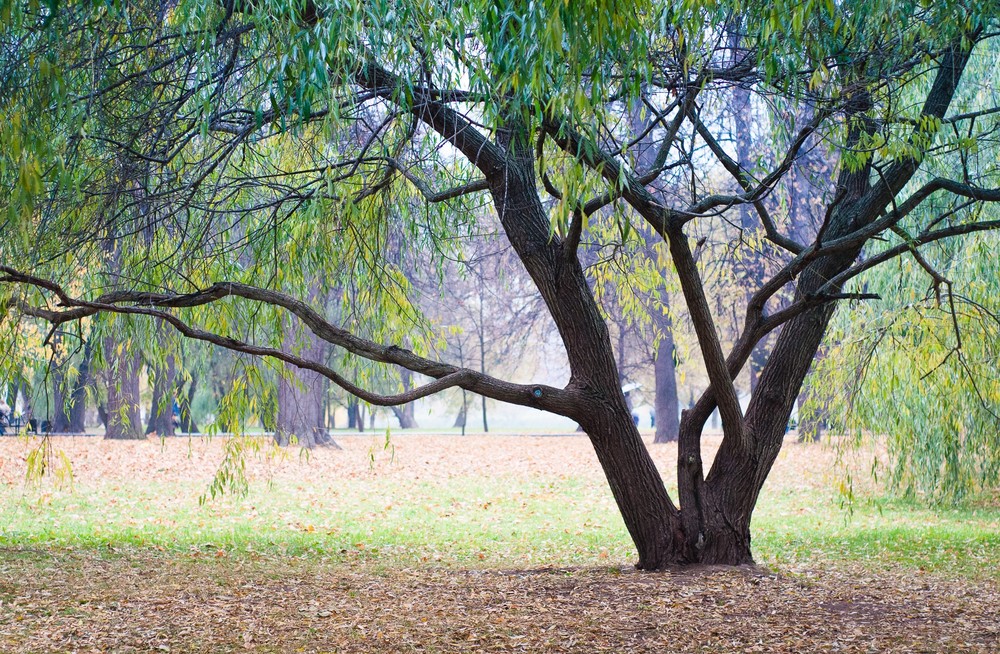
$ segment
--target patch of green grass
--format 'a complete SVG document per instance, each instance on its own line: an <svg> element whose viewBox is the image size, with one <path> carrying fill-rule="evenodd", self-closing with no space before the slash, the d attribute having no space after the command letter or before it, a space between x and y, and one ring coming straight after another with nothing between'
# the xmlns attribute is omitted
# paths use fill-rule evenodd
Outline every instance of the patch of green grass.
<svg viewBox="0 0 1000 654"><path fill-rule="evenodd" d="M890 564L952 576L1000 578L1000 509L974 507L935 509L904 502L883 503L874 501L861 502L850 512L841 508L833 492L810 498L804 495L783 497L761 508L754 520L755 549L761 559L779 566L802 561L855 561L875 569Z"/></svg>
<svg viewBox="0 0 1000 654"><path fill-rule="evenodd" d="M316 556L338 560L363 560L390 565L439 565L468 567L613 566L635 560L634 550L605 484L576 477L507 476L503 477L463 477L402 483L380 478L335 480L322 487L254 482L244 498L230 496L200 504L197 484L128 483L67 491L40 491L9 487L0 489L0 547L84 548L112 554L123 548L156 548L201 558L263 555ZM856 562L876 568L891 564L948 575L1000 579L1000 510L981 508L932 510L902 503L861 503L850 514L841 508L833 491L766 489L753 522L754 550L759 561L780 567L801 563Z"/></svg>

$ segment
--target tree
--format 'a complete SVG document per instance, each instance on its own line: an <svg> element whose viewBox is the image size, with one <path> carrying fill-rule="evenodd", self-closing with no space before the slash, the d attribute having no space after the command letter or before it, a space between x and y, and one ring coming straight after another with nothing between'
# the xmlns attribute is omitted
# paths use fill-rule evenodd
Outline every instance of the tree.
<svg viewBox="0 0 1000 654"><path fill-rule="evenodd" d="M997 199L995 157L971 157L980 129L992 134L997 112L989 94L961 86L966 65L995 38L996 18L991 2L860 0L846 4L808 2L637 4L627 13L611 2L470 2L456 8L428 3L292 5L262 1L200 4L73 7L43 17L19 8L4 35L5 72L19 83L3 85L6 116L41 116L0 127L3 143L18 142L3 173L7 214L17 236L5 245L0 282L26 306L21 312L59 325L103 312L158 319L187 337L314 371L375 407L403 404L453 387L566 416L584 427L646 570L678 563L751 563L750 519L779 448L796 398L838 302L875 299L850 284L862 272L946 238L1000 228L973 209ZM493 208L511 247L542 298L566 350L571 376L565 388L511 382L432 359L417 338L411 350L392 344L424 331L408 300L406 277L382 257L390 203L420 195L419 210L393 213L408 237L407 246L436 266L453 241L473 230L476 215L448 203L475 198ZM669 495L634 425L621 389L610 335L577 252L593 216L608 206L624 244L641 220L666 242L711 386L682 417L679 429L678 506ZM773 244L778 268L748 297L743 328L726 355L689 236L721 226L749 204L765 238ZM746 170L712 132L712 115L735 82L779 107L809 101L817 110L808 124L775 128L764 174ZM836 191L816 237L808 243L763 201L790 171L812 135L821 135L837 153ZM431 380L399 394L375 394L331 367L282 348L281 321L289 314L344 356L408 369ZM333 323L306 302L303 270L334 283L359 284L355 330ZM659 148L650 169L627 165L634 142L623 116L645 89ZM56 242L49 233L68 234L85 245L115 233L117 285L106 293L98 281L108 262L86 246L72 252L88 266L67 265L65 237ZM745 415L733 382L761 339L776 333ZM721 413L724 438L707 475L702 465L701 431L716 406ZM647 188L665 171L679 166L689 175L685 194L666 203ZM960 162L961 178L925 175L921 165L943 160ZM719 35L739 24L738 52ZM365 124L352 140L339 137L352 120ZM859 261L867 244L885 239L889 245ZM733 177L739 192L719 190L723 174ZM932 197L942 212L914 212ZM791 299L779 308L774 299L784 290ZM27 66L29 51L47 65ZM239 237L226 229L236 220L242 225Z"/></svg>

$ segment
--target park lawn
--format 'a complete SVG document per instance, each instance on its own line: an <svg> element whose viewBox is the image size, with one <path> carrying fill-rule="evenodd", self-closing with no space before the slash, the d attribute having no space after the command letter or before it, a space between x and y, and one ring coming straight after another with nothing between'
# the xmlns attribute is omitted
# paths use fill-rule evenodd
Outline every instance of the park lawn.
<svg viewBox="0 0 1000 654"><path fill-rule="evenodd" d="M754 550L764 569L680 571L650 576L632 572L633 549L585 437L441 436L381 433L339 437L343 450L275 451L265 443L244 458L248 493L212 497L208 490L232 443L221 438L114 443L88 438L51 440L51 469L68 460L73 474L25 482L25 458L37 442L0 438L0 602L0 651L153 651L161 645L172 651L452 651L460 647L472 651L600 651L654 651L676 641L704 651L743 651L767 642L766 652L840 643L846 651L884 651L896 642L931 651L991 651L1000 641L995 607L1000 581L1000 510L986 505L934 511L903 503L873 502L861 496L850 513L842 508L835 451L823 446L788 443L765 489L754 522ZM674 447L657 445L652 452L667 481L672 478ZM114 625L132 624L119 635Z"/></svg>

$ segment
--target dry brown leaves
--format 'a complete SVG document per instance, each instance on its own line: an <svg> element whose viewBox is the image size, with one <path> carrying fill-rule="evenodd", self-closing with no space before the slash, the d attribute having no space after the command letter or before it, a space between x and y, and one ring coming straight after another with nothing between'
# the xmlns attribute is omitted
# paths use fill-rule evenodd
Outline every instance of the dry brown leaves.
<svg viewBox="0 0 1000 654"><path fill-rule="evenodd" d="M373 475L402 480L413 480L490 475L552 475L604 479L589 439L581 435L562 436L444 435L393 433L387 448L384 432L361 435L339 435L337 441L342 449L320 448L303 457L297 449L278 450L263 440L261 453L247 457L247 473L250 478L326 483L333 479L369 478ZM224 456L225 438L192 437L109 442L96 437L51 437L52 452L64 452L72 465L74 483L84 488L96 485L131 481L170 482L181 481L206 484L217 471ZM789 442L781 453L768 482L785 487L813 487L824 482L836 455L830 448ZM0 483L12 486L24 484L26 452L39 446L40 439L0 438ZM650 451L665 480L672 480L676 464L676 445L650 445ZM704 439L708 465L722 438L710 434Z"/></svg>
<svg viewBox="0 0 1000 654"><path fill-rule="evenodd" d="M106 560L77 553L56 554L6 551L0 560L4 581L0 586L0 651L9 652L453 652L996 652L1000 646L1000 617L995 609L1000 598L996 587L892 573L875 575L851 569L814 571L810 578L773 575L754 569L700 569L651 574L613 569L466 571L431 569L384 570L287 559L227 560L213 563L135 555Z"/></svg>
<svg viewBox="0 0 1000 654"><path fill-rule="evenodd" d="M612 568L491 571L426 568L387 569L377 564L243 556L207 560L140 550L104 558L89 552L0 550L0 652L453 652L1000 652L1000 589L991 581L948 580L909 571L889 570L875 574L860 567L789 570L777 575L754 569L700 569L651 574ZM559 474L599 478L600 470L586 438L395 436L388 451L380 435L341 438L342 451L318 451L306 460L298 456L251 458L250 476L303 482L373 476L404 480L484 474ZM223 455L223 439L108 444L96 439L59 439L53 444L68 453L78 487L136 479L204 483L214 474ZM834 456L828 449L790 445L779 460L770 484L808 487L821 482ZM0 439L0 481L10 485L23 484L25 440ZM673 467L674 447L655 448L654 458L665 473Z"/></svg>

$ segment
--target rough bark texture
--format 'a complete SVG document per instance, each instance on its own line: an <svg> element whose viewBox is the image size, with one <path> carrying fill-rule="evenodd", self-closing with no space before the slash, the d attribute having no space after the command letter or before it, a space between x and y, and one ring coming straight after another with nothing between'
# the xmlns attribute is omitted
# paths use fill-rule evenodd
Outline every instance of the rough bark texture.
<svg viewBox="0 0 1000 654"><path fill-rule="evenodd" d="M118 350L118 341L106 337L104 345L109 366L105 373L105 378L107 389L107 401L105 409L106 421L105 438L121 440L140 439L145 438L140 418L139 393L139 376L141 365L140 353L131 351L128 347Z"/></svg>

